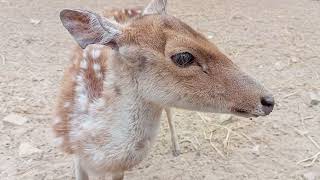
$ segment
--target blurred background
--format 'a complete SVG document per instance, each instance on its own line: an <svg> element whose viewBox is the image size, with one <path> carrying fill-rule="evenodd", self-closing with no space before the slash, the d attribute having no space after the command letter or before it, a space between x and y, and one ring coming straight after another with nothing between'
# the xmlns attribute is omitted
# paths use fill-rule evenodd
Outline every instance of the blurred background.
<svg viewBox="0 0 320 180"><path fill-rule="evenodd" d="M205 35L245 71L256 78L274 94L277 104L274 111L270 116L256 118L251 120L228 115L210 114L201 114L189 111L175 110L174 119L182 152L180 156L174 157L171 152L171 144L168 126L165 118L163 118L160 133L150 155L137 167L126 173L126 179L137 180L168 180L267 179L280 179L315 180L320 179L320 27L320 0L314 0L168 0L169 13L181 19ZM59 12L64 8L82 8L101 13L106 9L135 7L147 4L148 0L93 0L52 1L44 0L0 0L0 180L30 179L35 180L41 179L56 180L74 179L72 171L72 159L53 146L50 125L52 112L64 69L68 64L75 42L60 23Z"/></svg>

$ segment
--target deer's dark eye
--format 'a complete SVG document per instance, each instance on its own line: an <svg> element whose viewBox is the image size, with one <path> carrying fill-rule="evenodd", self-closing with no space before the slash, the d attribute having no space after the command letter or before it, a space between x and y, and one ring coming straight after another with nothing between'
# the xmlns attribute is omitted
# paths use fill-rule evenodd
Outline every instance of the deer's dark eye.
<svg viewBox="0 0 320 180"><path fill-rule="evenodd" d="M181 67L186 67L192 64L193 64L195 58L194 57L191 53L187 52L181 52L183 53L178 53L174 55L171 56L172 61L178 66Z"/></svg>

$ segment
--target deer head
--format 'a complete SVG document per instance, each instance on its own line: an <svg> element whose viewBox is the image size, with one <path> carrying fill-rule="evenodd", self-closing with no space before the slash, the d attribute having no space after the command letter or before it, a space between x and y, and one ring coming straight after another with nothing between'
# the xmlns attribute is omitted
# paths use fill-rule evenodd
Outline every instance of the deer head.
<svg viewBox="0 0 320 180"><path fill-rule="evenodd" d="M127 67L131 73L130 75L138 85L138 92L145 100L165 106L175 107L193 110L210 112L231 113L243 116L262 116L267 115L272 111L274 104L274 100L271 94L253 79L240 70L227 56L220 52L216 46L202 35L180 20L166 13L166 0L153 0L143 11L142 15L131 20L123 25L101 17L94 13L82 10L63 10L60 15L62 23L82 48L90 44L100 44L114 48L115 53L115 57L119 64Z"/></svg>

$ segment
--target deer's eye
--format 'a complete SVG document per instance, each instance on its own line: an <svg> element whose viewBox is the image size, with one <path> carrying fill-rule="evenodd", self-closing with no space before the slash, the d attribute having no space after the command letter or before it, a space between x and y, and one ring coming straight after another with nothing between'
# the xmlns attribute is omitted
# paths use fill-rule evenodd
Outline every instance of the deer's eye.
<svg viewBox="0 0 320 180"><path fill-rule="evenodd" d="M171 56L172 61L178 66L181 67L186 67L192 64L193 64L195 58L194 57L191 53L187 52L181 52L183 53L178 53L174 55Z"/></svg>

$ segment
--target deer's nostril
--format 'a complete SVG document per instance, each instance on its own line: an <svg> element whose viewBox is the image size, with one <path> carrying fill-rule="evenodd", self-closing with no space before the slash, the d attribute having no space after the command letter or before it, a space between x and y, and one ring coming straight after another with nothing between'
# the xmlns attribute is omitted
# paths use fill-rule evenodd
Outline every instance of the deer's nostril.
<svg viewBox="0 0 320 180"><path fill-rule="evenodd" d="M261 104L264 106L269 107L273 107L275 103L274 100L275 99L271 96L263 96L265 97L261 97Z"/></svg>

